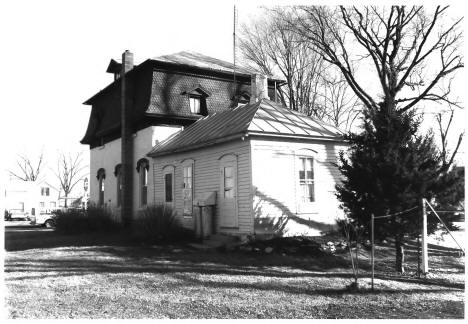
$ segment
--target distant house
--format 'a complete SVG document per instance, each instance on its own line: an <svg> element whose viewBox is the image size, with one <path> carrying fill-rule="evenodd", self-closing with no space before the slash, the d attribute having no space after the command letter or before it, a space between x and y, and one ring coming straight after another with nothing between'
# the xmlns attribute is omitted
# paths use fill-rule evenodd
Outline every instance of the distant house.
<svg viewBox="0 0 468 324"><path fill-rule="evenodd" d="M45 181L30 181L12 180L5 186L5 209L13 215L22 215L33 216L37 213L48 213L59 208L59 192Z"/></svg>
<svg viewBox="0 0 468 324"><path fill-rule="evenodd" d="M132 112L130 120L134 134L132 138L133 184L133 209L135 216L138 210L154 203L164 203L174 208L183 224L191 229L197 226L197 214L207 204L212 205L214 232L238 235L284 232L288 234L314 234L331 228L340 213L333 189L339 178L336 166L338 151L346 147L339 129L309 117L286 109L279 99L277 89L285 82L277 78L266 78L254 71L236 67L234 80L234 65L189 51L147 60L134 68L132 61L124 62L132 69L125 75L128 82L128 100ZM82 143L90 145L91 159L90 201L113 208L118 213L121 205L120 96L119 78L120 63L112 59L107 71L114 74L114 82L84 103L92 105L90 120Z"/></svg>

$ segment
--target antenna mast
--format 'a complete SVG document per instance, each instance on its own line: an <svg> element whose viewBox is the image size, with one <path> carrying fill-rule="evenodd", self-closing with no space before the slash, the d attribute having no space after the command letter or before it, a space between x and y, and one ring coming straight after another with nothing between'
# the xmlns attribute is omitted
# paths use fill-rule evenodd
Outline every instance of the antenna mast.
<svg viewBox="0 0 468 324"><path fill-rule="evenodd" d="M234 10L233 29L233 61L234 67L233 71L234 85L236 88L236 7L234 4Z"/></svg>

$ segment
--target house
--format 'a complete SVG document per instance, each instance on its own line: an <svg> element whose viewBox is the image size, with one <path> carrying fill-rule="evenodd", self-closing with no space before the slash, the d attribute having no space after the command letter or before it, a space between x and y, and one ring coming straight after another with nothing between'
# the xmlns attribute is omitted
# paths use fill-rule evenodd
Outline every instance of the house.
<svg viewBox="0 0 468 324"><path fill-rule="evenodd" d="M134 214L153 201L148 201L154 189L153 178L148 176L150 166L147 154L154 145L205 116L235 107L249 101L251 71L239 67L235 69L231 63L226 62L193 52L182 52L149 59L137 65L133 63L133 56L129 51L123 54L124 65L129 72L125 73L126 83L126 101L131 111L126 120L133 135L130 140L132 147L127 154L132 163L132 175L131 192L132 210ZM121 71L122 63L112 58L106 72L113 74L113 82L83 103L92 107L86 132L80 143L90 145L90 179L89 183L90 201L102 206L107 206L119 213L122 204L121 185L122 180L121 147ZM274 97L275 88L285 82L271 77L268 81L268 91L270 96ZM232 81L235 73L236 82Z"/></svg>
<svg viewBox="0 0 468 324"><path fill-rule="evenodd" d="M129 85L128 96L131 107L133 179L133 215L150 203L163 203L172 207L187 228L198 228L198 215L206 209L212 216L212 232L239 235L276 233L313 235L331 229L340 213L334 192L339 177L336 164L339 151L346 148L341 131L320 121L287 109L279 102L277 90L284 82L277 78L269 78L243 68L234 68L232 64L192 52L183 52L148 60L133 68L132 62L125 63L132 68L125 75ZM91 145L91 166L90 200L118 211L121 204L120 171L121 152L120 148L119 63L113 59L107 70L114 73L114 82L87 101L92 107L89 125L82 143Z"/></svg>
<svg viewBox="0 0 468 324"><path fill-rule="evenodd" d="M33 216L37 213L49 213L59 207L59 192L55 188L44 181L33 181L11 180L6 184L5 191L5 209L12 214L12 218L16 215Z"/></svg>

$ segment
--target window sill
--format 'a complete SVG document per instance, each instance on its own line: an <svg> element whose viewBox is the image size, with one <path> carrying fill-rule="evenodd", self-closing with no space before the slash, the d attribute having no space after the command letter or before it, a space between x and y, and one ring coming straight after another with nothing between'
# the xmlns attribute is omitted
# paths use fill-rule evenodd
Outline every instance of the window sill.
<svg viewBox="0 0 468 324"><path fill-rule="evenodd" d="M308 203L299 203L297 206L297 210L296 214L313 214L311 213L317 214L318 212L318 206L317 202L310 202Z"/></svg>

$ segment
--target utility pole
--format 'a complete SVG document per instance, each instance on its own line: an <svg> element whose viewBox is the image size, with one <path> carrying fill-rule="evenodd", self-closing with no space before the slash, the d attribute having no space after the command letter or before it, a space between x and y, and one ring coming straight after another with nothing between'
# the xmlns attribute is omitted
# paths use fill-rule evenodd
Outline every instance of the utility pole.
<svg viewBox="0 0 468 324"><path fill-rule="evenodd" d="M233 27L233 64L234 68L233 71L234 87L236 87L236 18L237 20L236 13L236 7L234 4L234 8ZM237 94L236 92L235 95Z"/></svg>
<svg viewBox="0 0 468 324"><path fill-rule="evenodd" d="M122 55L121 76L120 74L121 88L121 166L122 173L121 176L121 183L122 187L121 194L121 216L124 227L130 227L132 220L132 189L133 183L132 172L133 152L132 133L131 112L127 104L131 102L127 96L126 73L133 68L133 55L130 51L126 50Z"/></svg>

